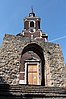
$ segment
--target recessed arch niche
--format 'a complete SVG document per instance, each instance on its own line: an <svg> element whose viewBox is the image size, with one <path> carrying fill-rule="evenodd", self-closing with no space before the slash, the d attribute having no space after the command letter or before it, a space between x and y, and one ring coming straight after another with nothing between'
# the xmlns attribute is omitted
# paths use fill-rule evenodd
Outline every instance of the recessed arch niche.
<svg viewBox="0 0 66 99"><path fill-rule="evenodd" d="M27 46L24 47L23 51L22 51L22 54L21 54L21 60L20 60L21 65L20 65L20 84L28 84L28 82L25 80L28 79L28 77L25 77L26 75L28 67L26 70L26 65L25 65L27 63L27 65L31 66L30 65L33 66L33 63L36 63L34 64L36 66L36 64L40 63L41 65L40 67L41 67L41 74L40 75L41 75L41 85L44 85L45 86L45 74L44 74L45 72L44 72L44 65L45 65L44 54L43 54L43 49L41 48L42 47L35 43L28 44ZM32 53L31 55L30 53ZM25 79L25 78L27 78ZM30 54L30 55L29 54ZM39 65L38 66L39 66ZM37 68L37 67L36 67ZM38 70L39 70L39 69Z"/></svg>

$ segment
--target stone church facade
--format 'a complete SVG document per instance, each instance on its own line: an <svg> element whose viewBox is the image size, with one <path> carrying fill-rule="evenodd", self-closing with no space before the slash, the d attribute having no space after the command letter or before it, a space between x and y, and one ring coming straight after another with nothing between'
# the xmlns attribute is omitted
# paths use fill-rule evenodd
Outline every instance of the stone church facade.
<svg viewBox="0 0 66 99"><path fill-rule="evenodd" d="M27 93L27 96L25 97L19 98L18 97L17 99L24 99L22 98L31 99L38 99L36 98L43 99L66 99L66 68L64 64L64 61L61 46L60 48L59 44L54 44L50 42L48 42L48 35L42 32L42 31L40 28L40 18L36 16L35 15L35 14L32 9L32 11L27 18L26 16L24 20L24 30L20 33L15 36L13 35L5 34L3 41L2 47L0 49L0 86L3 91L5 87L5 90L8 85L10 90L7 91L10 93L11 96L13 93L17 96L18 96L17 94L18 92L19 96L26 95ZM12 97L11 99L16 99L16 98L14 98ZM2 95L4 94L0 93L2 97ZM29 95L29 98L27 98L28 95ZM2 91L1 89L0 92ZM10 92L11 89L11 94ZM7 96L6 93L5 95ZM47 94L48 92L48 96ZM6 99L5 97L4 99ZM35 96L37 97L34 97Z"/></svg>

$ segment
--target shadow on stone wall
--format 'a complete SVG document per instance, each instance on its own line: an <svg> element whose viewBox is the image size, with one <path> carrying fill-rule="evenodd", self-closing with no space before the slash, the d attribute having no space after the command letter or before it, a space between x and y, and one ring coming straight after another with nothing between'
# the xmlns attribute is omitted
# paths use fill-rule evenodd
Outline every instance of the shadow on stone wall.
<svg viewBox="0 0 66 99"><path fill-rule="evenodd" d="M5 80L3 79L4 78L0 76L0 84L7 84Z"/></svg>
<svg viewBox="0 0 66 99"><path fill-rule="evenodd" d="M8 83L3 79L4 78L0 76L0 99L12 99L8 97L11 96L10 92L9 91L10 85L6 84Z"/></svg>
<svg viewBox="0 0 66 99"><path fill-rule="evenodd" d="M0 99L33 99L31 97L27 97L22 94L21 95L17 95L17 91L17 89L14 89L13 86L14 88L14 85L12 86L13 89L11 89L10 85L8 84L7 83L1 76L0 79ZM15 93L16 95L15 95L11 93Z"/></svg>

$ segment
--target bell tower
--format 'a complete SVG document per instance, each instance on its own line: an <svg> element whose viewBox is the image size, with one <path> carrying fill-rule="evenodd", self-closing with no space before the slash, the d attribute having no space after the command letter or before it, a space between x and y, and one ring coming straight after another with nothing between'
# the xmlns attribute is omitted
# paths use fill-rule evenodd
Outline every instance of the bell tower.
<svg viewBox="0 0 66 99"><path fill-rule="evenodd" d="M23 37L27 37L31 39L35 39L42 40L46 42L48 41L48 35L42 32L42 30L40 28L40 21L41 21L40 17L37 17L34 12L32 7L30 14L29 12L29 16L28 16L24 18L24 29L21 34L16 35L18 36L19 35L23 35Z"/></svg>
<svg viewBox="0 0 66 99"><path fill-rule="evenodd" d="M40 30L40 18L35 16L35 13L33 12L33 8L30 14L29 12L29 16L24 19L24 29L29 32L32 33L36 32L36 31Z"/></svg>
<svg viewBox="0 0 66 99"><path fill-rule="evenodd" d="M40 28L40 23L41 19L35 15L34 10L33 12L33 7L31 11L29 14L29 16L24 18L24 29L23 33L25 37L28 37L32 39L41 39L45 41L49 40L48 39L48 37L44 32L43 34Z"/></svg>

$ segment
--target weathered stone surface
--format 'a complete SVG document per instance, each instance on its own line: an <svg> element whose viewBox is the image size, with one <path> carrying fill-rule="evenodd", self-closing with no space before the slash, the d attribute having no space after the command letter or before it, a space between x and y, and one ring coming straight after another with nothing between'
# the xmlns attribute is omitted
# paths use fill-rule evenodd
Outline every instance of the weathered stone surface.
<svg viewBox="0 0 66 99"><path fill-rule="evenodd" d="M37 86L22 85L10 85L12 86L6 85L1 85L0 83L0 98L3 99L66 99L66 88L60 87L51 87Z"/></svg>
<svg viewBox="0 0 66 99"><path fill-rule="evenodd" d="M57 87L66 86L66 67L64 67L64 61L61 48L60 47L58 44L55 44L47 42L34 40L30 41L30 39L28 38L26 38L19 36L8 35L6 34L3 41L2 48L0 50L0 83L15 84L19 84L19 80L20 70L19 72L20 66L20 60L22 51L25 46L31 43L35 43L42 47L44 55L45 61L45 75L46 79L45 84L47 86L55 86ZM3 81L2 79L3 76Z"/></svg>

